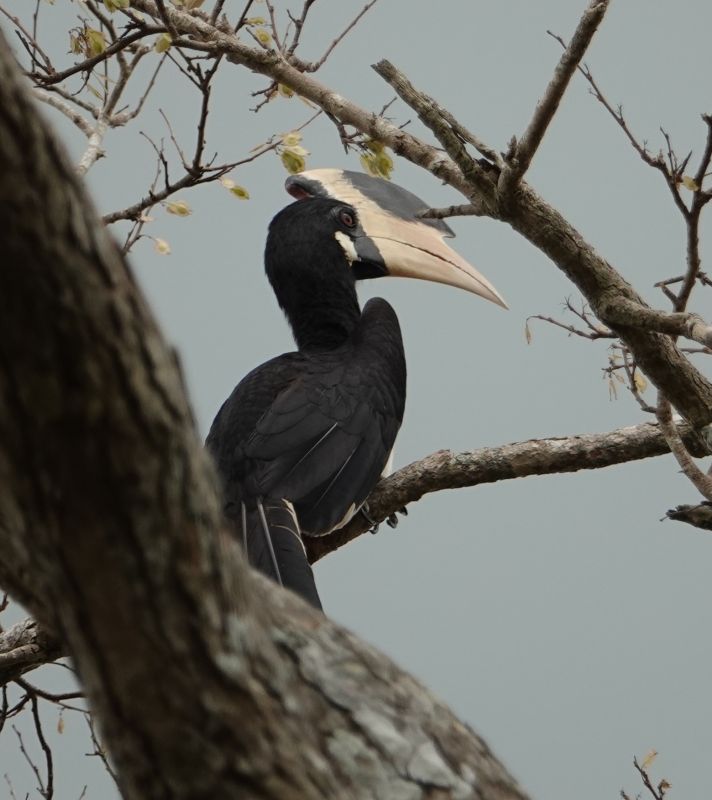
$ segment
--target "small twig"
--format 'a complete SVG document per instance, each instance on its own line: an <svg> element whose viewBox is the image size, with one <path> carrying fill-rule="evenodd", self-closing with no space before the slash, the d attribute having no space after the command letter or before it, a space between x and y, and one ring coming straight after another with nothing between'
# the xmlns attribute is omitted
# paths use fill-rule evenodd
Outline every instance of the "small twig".
<svg viewBox="0 0 712 800"><path fill-rule="evenodd" d="M477 161L473 159L467 151L462 138L440 112L434 100L416 89L402 72L387 60L382 60L372 67L418 115L422 122L432 131L444 148L446 152L459 168L465 180L476 188L485 187L486 191L491 192L492 186L492 178ZM471 192L469 198L474 206L481 208L483 213L496 218L498 212L494 206L485 205L484 195ZM433 163L429 170L437 176L439 167Z"/></svg>
<svg viewBox="0 0 712 800"><path fill-rule="evenodd" d="M172 40L176 39L178 36L177 32L171 20L164 4L164 0L154 0L160 19L164 24Z"/></svg>
<svg viewBox="0 0 712 800"><path fill-rule="evenodd" d="M270 19L270 23L272 30L272 37L278 52L282 52L283 50L276 22L276 17L273 4L270 0L265 0L266 5Z"/></svg>
<svg viewBox="0 0 712 800"><path fill-rule="evenodd" d="M556 111L569 83L603 18L609 5L609 0L592 0L582 16L569 44L562 55L542 99L538 103L529 124L501 172L498 183L498 194L500 202L505 206L510 202L517 184L525 174L535 154Z"/></svg>
<svg viewBox="0 0 712 800"><path fill-rule="evenodd" d="M93 126L75 109L67 101L44 89L34 88L32 93L37 99L59 111L76 126L88 137L93 133Z"/></svg>
<svg viewBox="0 0 712 800"><path fill-rule="evenodd" d="M325 63L335 49L348 34L378 0L369 0L361 10L335 39L331 43L327 48L323 55L316 62L303 62L293 58L294 49L290 49L288 53L299 69L311 73L318 71Z"/></svg>
<svg viewBox="0 0 712 800"><path fill-rule="evenodd" d="M0 5L0 13L10 20L15 27L25 38L30 44L32 48L28 51L33 64L50 74L54 72L50 59L41 47L37 39L37 29L38 19L37 15L38 11L39 3L37 3L33 17L33 33L30 33L23 25L20 19L12 15ZM40 64L36 58L36 54L39 54L44 63Z"/></svg>
<svg viewBox="0 0 712 800"><path fill-rule="evenodd" d="M102 52L60 72L56 72L46 75L33 73L32 77L43 87L57 84L80 72L89 72L96 66L109 59L120 51L125 50L136 42L151 35L165 32L164 28L157 26L144 26L140 31L127 34L111 44Z"/></svg>
<svg viewBox="0 0 712 800"><path fill-rule="evenodd" d="M33 695L31 699L31 709L37 738L45 757L46 771L46 787L42 793L46 800L53 798L53 761L52 752L45 738L39 714L39 709L36 697Z"/></svg>
<svg viewBox="0 0 712 800"><path fill-rule="evenodd" d="M604 338L611 339L617 338L616 334L606 329L601 328L587 331L582 330L572 325L567 324L553 318L542 315L532 315L527 318L526 322L533 319L543 321L567 331L568 333L593 341Z"/></svg>
<svg viewBox="0 0 712 800"><path fill-rule="evenodd" d="M13 725L13 730L18 740L19 748L21 753L32 770L38 783L38 791L45 797L45 786L40 773L39 769L27 752L22 735L18 729Z"/></svg>
<svg viewBox="0 0 712 800"><path fill-rule="evenodd" d="M70 692L57 694L48 692L37 687L21 678L16 678L14 683L21 687L25 692L38 697L52 703L59 704L71 699L84 699L84 693L79 691Z"/></svg>
<svg viewBox="0 0 712 800"><path fill-rule="evenodd" d="M697 467L681 438L677 429L672 420L671 404L663 394L658 393L657 418L666 441L671 451L675 457L682 471L699 491L707 500L712 501L712 478Z"/></svg>
<svg viewBox="0 0 712 800"><path fill-rule="evenodd" d="M638 368L635 362L629 361L629 351L625 348L621 348L622 352L622 366L626 374L628 381L628 388L642 410L647 413L656 413L656 408L646 402L642 396L636 376Z"/></svg>
<svg viewBox="0 0 712 800"><path fill-rule="evenodd" d="M254 1L255 0L247 0L246 5L245 5L236 25L234 27L233 32L236 33L239 31L244 24L250 9Z"/></svg>
<svg viewBox="0 0 712 800"><path fill-rule="evenodd" d="M288 48L286 53L287 57L291 57L294 53L298 46L300 41L302 31L308 14L315 0L304 0L302 11L299 17L295 17L290 13L289 15L294 25L294 32L291 43Z"/></svg>
<svg viewBox="0 0 712 800"><path fill-rule="evenodd" d="M444 219L449 217L464 216L480 216L482 212L480 208L472 204L461 204L438 208L431 208L421 212L417 216L424 219Z"/></svg>
<svg viewBox="0 0 712 800"><path fill-rule="evenodd" d="M92 743L94 747L94 752L86 754L99 757L108 773L111 777L116 785L118 786L118 777L108 760L105 752L98 739L94 726L92 717L90 713L85 712L85 718L89 730Z"/></svg>

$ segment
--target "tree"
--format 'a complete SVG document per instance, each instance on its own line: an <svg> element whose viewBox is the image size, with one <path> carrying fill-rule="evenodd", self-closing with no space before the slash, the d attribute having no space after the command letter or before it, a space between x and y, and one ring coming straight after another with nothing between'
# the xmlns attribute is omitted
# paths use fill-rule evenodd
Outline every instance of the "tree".
<svg viewBox="0 0 712 800"><path fill-rule="evenodd" d="M157 673L191 651L242 687L235 658L247 658L255 675L274 687L264 665L282 664L278 692L294 692L314 718L324 718L323 694L335 698L310 671L306 680L322 685L321 697L302 682L316 642L330 650L342 635L325 623L311 639L312 617L241 569L230 543L214 538L219 524L208 471L193 435L178 376L131 281L98 230L82 216L83 196L29 109L18 102L21 124L5 113L6 190L27 184L29 194L5 196L7 264L31 265L21 275L9 268L3 297L16 295L24 316L6 316L7 420L26 419L20 440L8 422L4 507L3 552L9 553L0 580L55 634L50 657L66 642L78 664L128 796L151 796L167 786L176 794L226 793L248 780L255 795L286 796L287 789L269 767L260 767L260 742L269 737L291 765L289 742L296 737L324 755L324 740L303 739L304 715L285 726L285 709L249 695L247 707L235 704L196 667L191 675L164 676L172 697L203 687L205 705L177 709L166 695L156 716L147 714L140 742L132 741L121 721L150 706ZM270 77L267 93L295 91L333 116L344 143L362 148L371 168L389 166L384 146L424 167L464 194L468 206L444 211L488 216L506 222L549 256L581 290L599 321L582 311L583 333L620 342L618 360L610 363L610 375L625 374L634 395L641 396L641 369L661 392L657 410L662 429L649 425L588 440L582 436L548 446L538 442L460 457L438 453L382 484L370 503L381 518L427 491L514 476L596 467L673 450L706 497L706 478L688 457L669 418L669 400L690 424L679 427L693 453L705 452L691 428L701 429L710 422L710 385L670 338L683 334L707 347L708 325L684 311L700 272L697 243L700 214L710 196L704 184L712 149L708 143L694 170L669 147L667 158L652 156L633 138L640 155L663 176L688 226L688 270L670 314L653 311L559 214L537 197L522 179L563 93L608 5L590 4L529 127L504 157L482 143L385 61L376 68L432 131L447 154L325 89L310 77L312 65L274 54L273 43L288 51L277 24L242 21L262 45L247 46L215 15L136 0L117 14L144 13L144 20L119 33L107 11L88 5L104 28L83 27L76 35L83 59L72 74L83 74L146 38L173 53L207 53L209 65L187 61L206 81L213 67L227 60ZM491 792L518 794L518 790L477 739L456 727L457 741L447 742L429 727L435 718L413 709L418 732L368 714L389 705L372 684L374 707L357 724L365 738L401 758L404 738L412 749L404 763L370 762L371 775L349 771L356 741L334 742L327 750L342 774L314 777L308 764L294 764L288 779L297 792L330 795L349 784L394 780L405 793L408 782L464 792L469 772L453 768L456 749L483 757L472 765L478 784L492 770ZM186 737L218 701L228 712L214 721L232 752L255 747L222 787L208 769L196 786L173 770L195 758L213 763L212 737ZM228 172L232 164L205 167L201 135L210 96L206 85L196 156L185 159L185 174L117 215L134 220L123 247L129 250L147 223L142 213L164 194ZM227 720L247 709L264 723L263 734L240 744ZM123 612L119 635L102 627L107 583L110 574ZM28 36L27 45L43 93L61 85ZM87 171L100 153L102 130L111 123L99 115L79 170ZM299 165L299 144L276 138L264 147L282 149L284 160ZM366 530L364 524L327 539L315 557ZM106 117L117 109L119 83L104 85ZM346 703L331 724L341 737L345 719L361 711ZM65 282L73 302L59 308L53 293ZM18 539L22 526L37 533L32 553ZM111 573L94 569L108 551L118 559ZM48 270L58 252L65 254L67 275ZM289 627L275 638L273 623L289 609ZM107 304L112 310L111 342L102 333ZM293 28L298 40L311 3L306 3ZM252 591L271 598L263 611L250 601ZM67 111L68 96L41 95ZM183 548L203 554L193 571ZM137 467L134 453L146 451L146 469ZM224 627L232 612L240 624L235 632ZM16 485L24 475L35 475L36 485ZM86 352L81 369L67 355ZM39 352L27 352L27 327ZM133 585L142 562L146 584ZM631 138L622 113L610 110ZM484 157L478 160L467 151L470 144ZM178 475L167 471L167 464L181 465ZM100 296L108 275L111 292ZM80 387L65 400L63 389ZM334 676L318 670L330 686ZM41 476L51 477L51 492Z"/></svg>

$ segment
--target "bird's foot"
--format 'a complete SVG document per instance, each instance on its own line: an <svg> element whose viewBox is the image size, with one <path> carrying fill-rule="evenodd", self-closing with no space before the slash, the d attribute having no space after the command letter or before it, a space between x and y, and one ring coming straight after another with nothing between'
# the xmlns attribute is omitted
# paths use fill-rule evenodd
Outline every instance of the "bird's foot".
<svg viewBox="0 0 712 800"><path fill-rule="evenodd" d="M396 528L399 522L398 514L405 516L409 515L407 509L405 506L393 513L387 517L386 522L392 529Z"/></svg>
<svg viewBox="0 0 712 800"><path fill-rule="evenodd" d="M367 503L364 503L359 510L362 515L371 526L368 532L374 535L378 532L381 523L376 521L370 516L369 512L370 510Z"/></svg>
<svg viewBox="0 0 712 800"><path fill-rule="evenodd" d="M376 521L370 516L370 510L367 503L366 503L361 507L360 512L366 520L371 526L369 532L374 536L378 531L381 523ZM389 515L385 520L388 526L394 529L397 527L399 521L397 514L399 513L405 516L409 513L405 507L404 507Z"/></svg>

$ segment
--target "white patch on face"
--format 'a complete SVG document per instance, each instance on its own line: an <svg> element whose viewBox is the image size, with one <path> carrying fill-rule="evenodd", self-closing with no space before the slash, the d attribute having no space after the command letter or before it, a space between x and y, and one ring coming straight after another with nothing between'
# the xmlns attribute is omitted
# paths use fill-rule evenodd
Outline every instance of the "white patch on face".
<svg viewBox="0 0 712 800"><path fill-rule="evenodd" d="M337 230L334 235L337 241L341 246L345 256L351 266L353 262L358 260L358 256L353 242L347 235Z"/></svg>

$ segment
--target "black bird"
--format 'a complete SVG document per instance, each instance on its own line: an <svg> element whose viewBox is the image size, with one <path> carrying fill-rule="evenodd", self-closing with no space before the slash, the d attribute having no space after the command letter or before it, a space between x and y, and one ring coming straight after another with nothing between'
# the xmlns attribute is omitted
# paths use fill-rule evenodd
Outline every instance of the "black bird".
<svg viewBox="0 0 712 800"><path fill-rule="evenodd" d="M289 178L286 189L299 199L278 213L270 224L265 253L266 274L290 325L299 350L279 356L256 368L241 381L218 412L206 442L216 462L222 482L226 516L233 521L253 566L302 596L316 607L321 605L301 536L321 536L344 524L359 510L386 468L403 417L406 389L406 368L400 329L394 310L383 298L371 299L361 312L354 283L359 279L393 275L418 277L461 287L507 307L490 283L441 240L454 234L442 221L418 219L416 215L427 207L413 194L388 182L357 173L317 169Z"/></svg>

